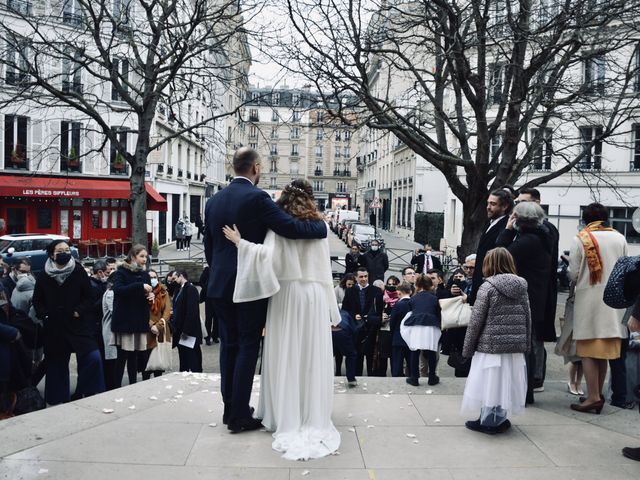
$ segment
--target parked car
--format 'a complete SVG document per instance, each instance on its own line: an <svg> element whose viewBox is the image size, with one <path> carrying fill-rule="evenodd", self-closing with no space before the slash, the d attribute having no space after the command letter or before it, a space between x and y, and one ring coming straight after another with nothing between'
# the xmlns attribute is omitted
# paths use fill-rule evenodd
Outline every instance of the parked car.
<svg viewBox="0 0 640 480"><path fill-rule="evenodd" d="M338 235L340 239L342 239L346 244L347 234L349 229L351 225L355 223L359 223L359 220L356 220L352 219L350 220L344 220L340 223L338 231Z"/></svg>
<svg viewBox="0 0 640 480"><path fill-rule="evenodd" d="M335 225L334 229L335 233L339 235L340 229L344 221L348 220L359 221L359 212L354 210L345 210L339 209L341 210L337 210L336 215Z"/></svg>
<svg viewBox="0 0 640 480"><path fill-rule="evenodd" d="M33 273L44 270L44 265L48 257L46 251L47 246L54 240L61 239L70 243L69 237L59 235L47 234L12 234L0 236L0 255L5 263L12 264L15 259L25 257L30 258ZM78 253L77 248L72 247L72 256L78 259Z"/></svg>
<svg viewBox="0 0 640 480"><path fill-rule="evenodd" d="M371 241L375 239L379 242L382 249L384 248L384 240L376 231L373 226L361 223L356 223L351 226L348 236L347 243L349 247L356 245L360 248L361 251L365 251L369 249Z"/></svg>

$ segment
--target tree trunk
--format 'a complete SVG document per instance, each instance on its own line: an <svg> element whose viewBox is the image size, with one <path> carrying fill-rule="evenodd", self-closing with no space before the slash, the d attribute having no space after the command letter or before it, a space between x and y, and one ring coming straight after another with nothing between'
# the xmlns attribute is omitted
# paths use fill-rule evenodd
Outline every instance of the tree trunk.
<svg viewBox="0 0 640 480"><path fill-rule="evenodd" d="M145 170L146 156L142 157L139 153L134 157L134 164L132 167L132 173L130 178L131 194L131 204L132 244L141 244L149 248L147 244L147 222L146 218L147 206L147 199L145 185Z"/></svg>
<svg viewBox="0 0 640 480"><path fill-rule="evenodd" d="M476 252L479 239L484 231L484 228L487 222L486 203L488 196L483 193L470 191L466 200L463 204L463 231L461 241L461 254L465 257Z"/></svg>

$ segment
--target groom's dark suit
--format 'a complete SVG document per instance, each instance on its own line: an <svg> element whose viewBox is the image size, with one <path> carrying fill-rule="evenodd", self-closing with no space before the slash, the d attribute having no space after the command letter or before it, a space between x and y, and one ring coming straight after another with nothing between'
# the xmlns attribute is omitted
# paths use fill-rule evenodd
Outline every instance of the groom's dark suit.
<svg viewBox="0 0 640 480"><path fill-rule="evenodd" d="M237 250L234 244L225 238L222 229L224 225L236 225L245 240L255 243L263 243L268 228L285 238L310 239L325 238L327 234L326 223L319 221L313 222L296 220L278 207L266 192L255 187L248 179L240 177L233 180L230 185L208 200L205 210L206 231L204 241L206 260L211 267L206 296L213 299L215 312L219 320L220 344L221 391L225 406L224 419L229 426L241 424L251 419L249 403L258 354L260 341L266 318L267 300L233 304L233 297L237 268Z"/></svg>

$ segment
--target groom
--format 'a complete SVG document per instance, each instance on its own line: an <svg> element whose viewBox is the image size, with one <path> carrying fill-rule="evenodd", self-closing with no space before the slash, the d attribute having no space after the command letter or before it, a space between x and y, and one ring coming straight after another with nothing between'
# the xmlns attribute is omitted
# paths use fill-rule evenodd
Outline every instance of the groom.
<svg viewBox="0 0 640 480"><path fill-rule="evenodd" d="M282 237L294 239L314 239L325 238L327 234L326 225L323 221L301 221L295 219L280 209L266 192L256 187L260 177L260 158L255 150L244 147L235 152L233 159L234 179L228 186L207 201L205 212L206 230L204 240L206 259L211 268L206 295L213 300L215 313L219 320L220 346L221 391L224 403L223 421L232 433L258 429L262 426L260 420L253 418L249 404L262 332L265 325L268 299L242 303L233 303L233 296L237 270L237 247L225 238L222 229L224 225L236 225L246 241L262 244L269 228Z"/></svg>

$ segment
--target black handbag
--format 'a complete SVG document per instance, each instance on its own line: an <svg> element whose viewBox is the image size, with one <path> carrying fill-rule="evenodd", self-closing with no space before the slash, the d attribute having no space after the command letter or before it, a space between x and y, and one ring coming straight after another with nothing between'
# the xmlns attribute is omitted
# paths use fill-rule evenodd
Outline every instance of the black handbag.
<svg viewBox="0 0 640 480"><path fill-rule="evenodd" d="M456 370L456 377L467 377L469 373L471 365L471 358L467 358L462 355L458 350L452 350L448 358L447 364Z"/></svg>
<svg viewBox="0 0 640 480"><path fill-rule="evenodd" d="M45 408L45 402L36 386L29 386L16 392L16 402L14 411L15 415L19 415L33 412Z"/></svg>

